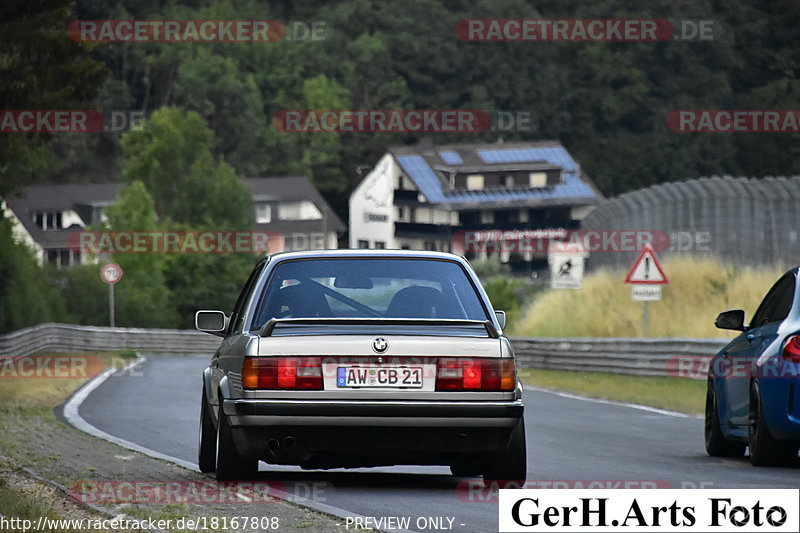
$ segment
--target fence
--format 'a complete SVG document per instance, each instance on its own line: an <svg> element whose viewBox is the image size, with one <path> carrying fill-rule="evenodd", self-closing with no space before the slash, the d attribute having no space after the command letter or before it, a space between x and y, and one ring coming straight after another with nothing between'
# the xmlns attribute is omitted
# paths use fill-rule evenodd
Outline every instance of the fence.
<svg viewBox="0 0 800 533"><path fill-rule="evenodd" d="M800 175L789 178L771 178L757 179L717 177L662 184L624 194L599 206L584 219L581 226L581 230L656 230L668 233L670 240L669 249L659 253L664 256L683 253L698 256L715 256L738 265L780 265L792 266L800 262L800 211L797 207L800 200ZM594 253L589 258L588 267L628 267L634 260L636 252Z"/></svg>
<svg viewBox="0 0 800 533"><path fill-rule="evenodd" d="M521 366L550 369L609 372L620 374L662 376L668 375L703 378L708 359L726 343L726 339L686 339L584 338L580 339L542 338L514 338L512 342ZM212 354L220 344L220 338L191 330L178 330L99 327L46 323L0 336L0 357L29 355L44 352L114 351L129 349L147 353L188 354Z"/></svg>
<svg viewBox="0 0 800 533"><path fill-rule="evenodd" d="M604 372L632 375L661 376L669 375L705 379L709 359L729 341L725 339L629 338L584 338L580 339L554 338L521 339L517 338L512 341L520 366L559 370L574 370Z"/></svg>
<svg viewBox="0 0 800 533"><path fill-rule="evenodd" d="M136 328L119 328L84 326L50 323L45 323L0 336L0 356L23 356L43 352L115 351L127 349L148 353L201 354L212 355L220 343L220 338L192 330L146 329Z"/></svg>

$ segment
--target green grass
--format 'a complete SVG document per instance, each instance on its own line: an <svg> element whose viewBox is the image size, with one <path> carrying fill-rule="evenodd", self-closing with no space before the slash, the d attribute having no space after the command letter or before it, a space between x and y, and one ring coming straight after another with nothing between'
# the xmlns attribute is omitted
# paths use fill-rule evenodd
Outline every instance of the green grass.
<svg viewBox="0 0 800 533"><path fill-rule="evenodd" d="M746 310L748 320L767 291L786 269L782 267L755 269L744 268L710 259L697 259L686 257L674 257L663 263L671 284L662 288L662 300L649 303L650 323L648 335L654 337L724 338L733 336L733 332L716 329L713 322L722 310L741 308ZM630 300L631 287L623 283L626 272L622 270L600 270L585 277L582 290L549 290L539 295L522 310L522 318L509 323L508 333L515 336L532 337L642 337L642 303Z"/></svg>
<svg viewBox="0 0 800 533"><path fill-rule="evenodd" d="M54 519L61 519L68 518L59 514L50 503L53 495L41 493L35 489L25 491L12 489L4 480L0 478L0 515L6 516L6 519L15 518L23 520L30 520L34 525L40 517L48 517ZM72 529L59 529L58 533L78 533ZM42 529L43 533L49 533L51 529Z"/></svg>
<svg viewBox="0 0 800 533"><path fill-rule="evenodd" d="M25 442L21 439L17 427L38 428L42 431L47 431L47 424L55 420L52 409L62 403L82 384L107 368L120 368L131 359L131 353L103 352L92 352L84 354L52 354L60 356L92 356L87 361L86 377L55 378L51 377L8 377L13 375L7 367L4 377L0 377L0 453L8 454L12 456L25 453ZM0 513L6 517L14 517L36 521L41 516L53 518L69 518L60 515L52 504L53 497L30 489L23 490L11 487L0 477ZM33 464L61 460L57 455L42 457L28 457L28 461ZM71 533L75 530L59 530L59 533ZM40 354L32 357L40 357L47 354ZM87 465L86 470L95 470Z"/></svg>
<svg viewBox="0 0 800 533"><path fill-rule="evenodd" d="M136 356L126 352L57 353L51 354L36 354L33 358L52 356L65 357L86 357L85 364L85 377L22 377L17 374L26 367L16 365L16 371L7 368L4 375L0 377L0 413L12 410L37 410L37 408L52 408L64 402L70 395L74 391L85 382L101 372L105 369L113 367L118 369L130 362L130 358ZM82 372L75 372L76 376Z"/></svg>
<svg viewBox="0 0 800 533"><path fill-rule="evenodd" d="M702 380L695 380L673 377L651 377L629 376L595 372L562 371L539 369L520 369L520 375L526 384L553 390L563 391L588 397L638 404L689 414L700 415L704 412L706 382Z"/></svg>

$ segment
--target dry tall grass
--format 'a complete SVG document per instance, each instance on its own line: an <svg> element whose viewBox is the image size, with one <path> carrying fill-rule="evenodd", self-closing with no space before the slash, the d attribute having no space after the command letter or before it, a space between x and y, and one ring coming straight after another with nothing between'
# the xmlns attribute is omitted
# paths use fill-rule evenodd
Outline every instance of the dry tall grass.
<svg viewBox="0 0 800 533"><path fill-rule="evenodd" d="M782 267L753 269L723 263L717 260L682 257L668 259L663 265L671 283L662 289L662 301L648 303L650 319L648 337L674 337L717 338L732 337L734 333L714 328L714 319L722 310L742 308L746 311L746 321L750 318L766 292L787 268ZM623 283L625 271L600 270L586 277L582 290L549 290L538 297L523 312L522 318L514 324L510 324L510 335L548 337L642 337L642 303L631 301L631 288Z"/></svg>

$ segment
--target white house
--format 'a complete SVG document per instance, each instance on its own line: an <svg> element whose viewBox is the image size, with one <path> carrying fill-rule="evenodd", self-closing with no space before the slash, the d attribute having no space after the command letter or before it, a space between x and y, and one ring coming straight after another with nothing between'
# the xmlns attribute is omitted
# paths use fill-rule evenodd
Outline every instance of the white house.
<svg viewBox="0 0 800 533"><path fill-rule="evenodd" d="M553 141L532 142L435 145L428 143L390 148L367 174L350 196L349 247L354 248L383 248L452 251L454 243L468 235L470 239L491 239L496 232L540 232L544 230L564 231L577 228L580 220L604 198L562 145ZM503 260L515 263L546 260L546 250L540 253L502 253Z"/></svg>

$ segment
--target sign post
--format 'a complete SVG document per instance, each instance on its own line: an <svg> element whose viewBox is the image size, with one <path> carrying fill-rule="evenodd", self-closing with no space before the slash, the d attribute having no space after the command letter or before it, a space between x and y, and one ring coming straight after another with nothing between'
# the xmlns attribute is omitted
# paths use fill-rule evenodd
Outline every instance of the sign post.
<svg viewBox="0 0 800 533"><path fill-rule="evenodd" d="M123 272L120 266L114 263L107 263L101 267L100 275L102 280L108 285L109 291L109 308L110 326L115 328L115 300L114 285L121 279Z"/></svg>
<svg viewBox="0 0 800 533"><path fill-rule="evenodd" d="M550 266L551 276L551 287L554 289L581 289L584 269L584 260L588 254L580 243L568 243L557 241L551 242L548 251L548 262Z"/></svg>
<svg viewBox="0 0 800 533"><path fill-rule="evenodd" d="M655 251L650 244L646 244L625 278L625 284L632 284L631 297L633 301L641 301L643 306L642 315L642 329L644 338L648 336L649 322L649 315L648 302L661 300L661 286L669 283L668 279L661 264L656 256Z"/></svg>

